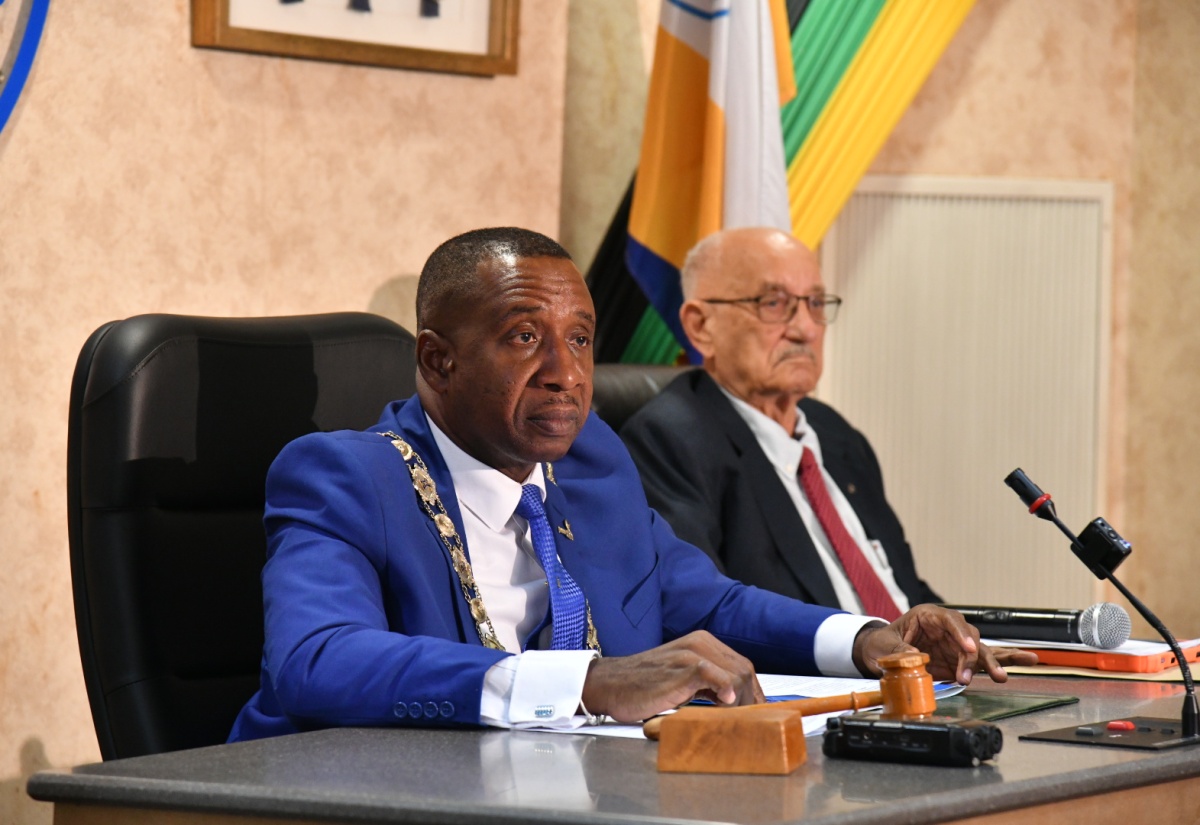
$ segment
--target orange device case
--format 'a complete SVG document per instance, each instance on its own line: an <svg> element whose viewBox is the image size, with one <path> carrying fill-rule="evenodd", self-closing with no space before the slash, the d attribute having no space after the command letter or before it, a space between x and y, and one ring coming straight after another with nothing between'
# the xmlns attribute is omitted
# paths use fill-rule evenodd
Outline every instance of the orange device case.
<svg viewBox="0 0 1200 825"><path fill-rule="evenodd" d="M1056 666L1090 668L1106 671L1142 673L1156 673L1176 666L1176 657L1169 649L1160 654L1142 655L1133 655L1102 651L1079 651L1037 648L1033 645L1021 645L1020 648L1036 651L1040 664ZM1190 663L1200 661L1200 645L1182 649L1185 661Z"/></svg>

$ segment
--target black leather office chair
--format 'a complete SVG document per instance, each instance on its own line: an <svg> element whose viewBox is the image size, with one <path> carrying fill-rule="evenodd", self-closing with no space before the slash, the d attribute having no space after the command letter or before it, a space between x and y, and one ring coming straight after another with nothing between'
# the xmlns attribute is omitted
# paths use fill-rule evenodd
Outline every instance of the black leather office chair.
<svg viewBox="0 0 1200 825"><path fill-rule="evenodd" d="M266 548L262 524L265 473L277 453L289 441L310 431L368 427L387 403L415 392L414 337L389 320L362 312L268 318L209 318L150 314L104 325L89 338L79 357L71 390L68 444L68 509L70 552L77 627L85 681L102 756L107 760L224 742L239 709L258 687L263 637L261 573Z"/></svg>
<svg viewBox="0 0 1200 825"><path fill-rule="evenodd" d="M674 378L686 371L690 367L613 363L595 364L592 408L612 429L618 431L625 422Z"/></svg>

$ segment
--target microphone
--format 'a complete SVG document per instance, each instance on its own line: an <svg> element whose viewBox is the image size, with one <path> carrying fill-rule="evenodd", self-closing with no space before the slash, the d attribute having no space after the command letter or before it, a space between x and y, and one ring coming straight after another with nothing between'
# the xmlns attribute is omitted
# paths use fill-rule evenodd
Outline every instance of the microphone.
<svg viewBox="0 0 1200 825"><path fill-rule="evenodd" d="M1083 610L993 607L946 605L942 606L957 611L985 637L1026 641L1059 642L1082 644L1104 649L1112 649L1126 643L1133 627L1125 608L1113 603L1097 603Z"/></svg>
<svg viewBox="0 0 1200 825"><path fill-rule="evenodd" d="M1019 467L1005 478L1005 482L1028 507L1031 514L1054 523L1069 538L1072 551L1100 580L1108 580L1158 633L1169 646L1181 671L1184 683L1184 702L1180 720L1182 732L1177 734L1175 727L1176 721L1138 717L1136 723L1131 720L1112 720L1122 726L1123 731L1136 730L1135 734L1126 736L1122 733L1089 740L1079 736L1079 728L1026 735L1020 738L1042 739L1108 746L1160 749L1186 745L1200 744L1200 703L1197 699L1189 666L1174 636L1158 617L1117 578L1114 571L1132 552L1132 545L1123 538L1102 518L1095 518L1077 538L1058 517L1049 495L1032 482Z"/></svg>
<svg viewBox="0 0 1200 825"><path fill-rule="evenodd" d="M1102 518L1095 518L1077 538L1058 517L1050 494L1044 492L1018 467L1003 480L1013 490L1029 508L1029 512L1041 519L1053 522L1069 539L1072 551L1100 580L1111 579L1118 588L1122 587L1112 574L1132 551L1131 545L1126 541ZM1137 602L1130 600L1141 613ZM1121 594L1128 596L1123 589Z"/></svg>

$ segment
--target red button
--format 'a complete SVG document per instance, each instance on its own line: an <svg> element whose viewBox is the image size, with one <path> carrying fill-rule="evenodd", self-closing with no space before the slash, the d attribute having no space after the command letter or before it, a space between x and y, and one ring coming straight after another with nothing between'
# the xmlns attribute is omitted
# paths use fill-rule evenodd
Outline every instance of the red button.
<svg viewBox="0 0 1200 825"><path fill-rule="evenodd" d="M1132 721L1124 720L1115 720L1107 723L1107 729L1111 731L1131 731L1136 730L1136 726Z"/></svg>

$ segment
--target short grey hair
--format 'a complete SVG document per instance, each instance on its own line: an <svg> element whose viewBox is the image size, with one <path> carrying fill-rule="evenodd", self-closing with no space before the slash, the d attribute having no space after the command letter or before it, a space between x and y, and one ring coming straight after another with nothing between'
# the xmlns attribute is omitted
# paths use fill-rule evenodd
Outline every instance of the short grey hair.
<svg viewBox="0 0 1200 825"><path fill-rule="evenodd" d="M689 300L695 297L696 285L702 272L718 264L719 258L725 235L725 231L718 231L707 236L702 239L690 249L686 256L680 275L682 293L684 300Z"/></svg>

